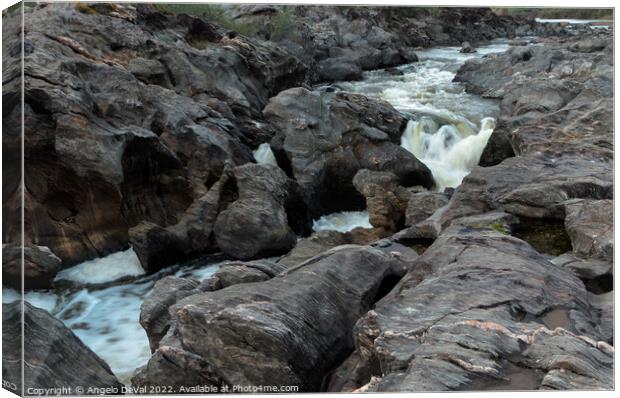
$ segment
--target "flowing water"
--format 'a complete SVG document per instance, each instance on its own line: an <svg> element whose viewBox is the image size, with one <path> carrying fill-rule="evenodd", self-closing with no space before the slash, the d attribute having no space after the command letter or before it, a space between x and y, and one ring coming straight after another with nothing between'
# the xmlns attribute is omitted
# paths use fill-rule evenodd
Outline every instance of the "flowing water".
<svg viewBox="0 0 620 398"><path fill-rule="evenodd" d="M364 81L338 84L341 89L381 98L391 103L396 109L412 117L402 136L402 146L413 153L432 170L439 189L458 186L463 178L476 164L493 128L498 109L496 103L464 92L463 85L451 82L458 67L467 60L495 52L505 51L509 45L504 42L496 42L478 49L475 54L460 54L457 47L437 48L418 52L420 62L399 67L403 75L397 76L384 71L366 72ZM202 280L213 274L220 267L217 261L206 261L198 266L171 267L154 275L144 275L135 253L131 249L86 262L58 273L56 290L26 292L25 299L33 305L47 310L66 324L88 346L107 362L122 382L128 383L133 371L146 363L150 355L146 334L138 322L141 303L151 290L156 280L170 274ZM343 212L324 216L314 222L313 230L333 230L345 232L357 227L371 228L367 211L355 212ZM263 144L253 153L258 163L276 164L275 158L268 145ZM3 287L3 302L10 302L21 298L17 291Z"/></svg>
<svg viewBox="0 0 620 398"><path fill-rule="evenodd" d="M441 191L449 187L457 187L465 176L477 165L483 150L495 126L495 119L500 112L497 102L466 93L463 85L452 81L458 68L466 61L489 54L506 51L509 47L509 42L498 40L477 49L476 53L462 54L459 47L443 47L418 51L419 62L401 66L390 71L382 70L366 72L363 81L339 83L328 87L339 90L358 93L385 100L410 119L401 138L401 146L411 152L430 169L435 180L437 190ZM354 218L346 211L325 216L315 223L315 228L328 229L330 224L338 226L336 230L349 230L358 226L360 217L369 217L366 213ZM327 85L318 89L327 89Z"/></svg>
<svg viewBox="0 0 620 398"><path fill-rule="evenodd" d="M210 276L220 267L218 262L203 266L172 267L159 273L147 276L140 266L136 255L131 249L101 258L85 262L62 271L56 277L57 289L53 290L25 292L24 299L32 305L46 310L62 321L91 349L108 363L121 382L129 384L129 380L136 368L145 364L150 356L149 343L145 332L138 322L141 304L152 288L156 280L170 274L182 277L189 277L201 280ZM3 303L21 299L18 291L2 286Z"/></svg>

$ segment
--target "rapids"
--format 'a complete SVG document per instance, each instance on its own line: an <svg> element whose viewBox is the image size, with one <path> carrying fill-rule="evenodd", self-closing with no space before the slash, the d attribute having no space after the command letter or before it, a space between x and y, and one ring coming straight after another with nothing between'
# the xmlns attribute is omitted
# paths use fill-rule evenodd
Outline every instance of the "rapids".
<svg viewBox="0 0 620 398"><path fill-rule="evenodd" d="M412 119L403 133L402 146L413 153L432 170L439 189L457 186L476 164L493 128L498 109L496 102L465 93L461 84L452 82L455 72L462 63L469 59L491 53L505 51L508 47L507 42L493 42L472 54L461 54L456 46L419 51L419 62L398 67L402 75L394 75L383 70L366 72L364 81L339 83L333 86L340 89L382 98ZM147 336L138 322L141 304L157 280L167 275L172 275L202 279L209 277L219 268L219 259L202 262L198 265L175 266L151 275L144 275L134 251L129 249L105 257L85 262L60 272L57 277L55 290L26 292L23 298L33 305L47 310L66 324L82 341L107 362L122 382L127 383L136 368L145 364L150 356ZM352 211L326 215L314 221L313 229L345 232L357 227L371 228L366 211ZM268 144L263 144L253 153L257 163L276 164L275 158ZM19 292L3 286L3 303L20 299Z"/></svg>

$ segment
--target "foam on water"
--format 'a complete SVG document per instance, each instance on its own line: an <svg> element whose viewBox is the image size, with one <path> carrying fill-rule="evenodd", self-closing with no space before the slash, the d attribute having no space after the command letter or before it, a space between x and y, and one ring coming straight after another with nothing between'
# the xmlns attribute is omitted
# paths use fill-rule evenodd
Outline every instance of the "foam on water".
<svg viewBox="0 0 620 398"><path fill-rule="evenodd" d="M58 273L55 280L66 280L80 283L91 284L98 284L113 281L125 277L142 275L145 273L135 252L130 248L128 250L114 253L104 257L95 259L81 263L73 267L64 270Z"/></svg>
<svg viewBox="0 0 620 398"><path fill-rule="evenodd" d="M253 153L255 159L258 164L267 164L271 165L278 166L276 159L273 153L269 144L267 143L262 143Z"/></svg>
<svg viewBox="0 0 620 398"><path fill-rule="evenodd" d="M92 285L111 278L92 276L100 272L106 275L127 275L129 273L109 272L103 268L115 259L119 264L114 266L122 270L133 269L135 254L132 250L116 253L100 259L87 262L75 266L76 271L66 274L72 276L74 281L88 284L90 286L76 290L52 291L30 291L25 293L25 300L36 307L45 309L60 320L76 334L81 341L107 362L121 382L128 384L135 369L145 364L151 356L147 335L139 323L140 306L151 290L156 280L171 272L164 270L155 275L140 277L132 282L106 287ZM203 266L183 267L174 272L175 276L192 278L201 280L210 276L219 268L219 263ZM20 299L20 294L15 290L3 286L3 302L12 302ZM100 268L94 268L94 264L99 264Z"/></svg>
<svg viewBox="0 0 620 398"><path fill-rule="evenodd" d="M507 50L510 46L505 42L500 41L478 48L476 53L459 53L460 47L444 47L418 51L419 62L398 67L404 74L400 76L391 75L384 71L374 71L366 73L364 81L344 83L337 85L343 90L356 92L386 100L402 113L413 115L414 120L410 121L401 138L401 145L429 167L432 172L439 190L460 185L463 178L475 167L492 132L499 109L497 102L467 93L463 85L453 81L456 72L461 65L468 60Z"/></svg>
<svg viewBox="0 0 620 398"><path fill-rule="evenodd" d="M323 216L318 219L313 221L313 231L328 230L343 232L348 232L357 227L368 228L372 228L369 219L369 215L367 211L344 211Z"/></svg>
<svg viewBox="0 0 620 398"><path fill-rule="evenodd" d="M491 118L482 119L482 126L478 134L464 135L460 134L459 130L451 125L445 125L438 128L436 123L428 117L424 117L417 121L409 121L406 129L401 139L401 146L411 152L431 170L438 190L442 191L448 187L457 187L465 176L476 166L495 126L495 120Z"/></svg>

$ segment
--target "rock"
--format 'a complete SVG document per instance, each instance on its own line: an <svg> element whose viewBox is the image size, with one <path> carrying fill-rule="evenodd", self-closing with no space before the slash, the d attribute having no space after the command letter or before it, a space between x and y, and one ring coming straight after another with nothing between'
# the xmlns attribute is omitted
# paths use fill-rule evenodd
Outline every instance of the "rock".
<svg viewBox="0 0 620 398"><path fill-rule="evenodd" d="M571 239L573 250L582 256L598 258L609 262L613 262L613 219L609 217L613 212L613 200L572 200L565 203L566 215L565 222L566 230Z"/></svg>
<svg viewBox="0 0 620 398"><path fill-rule="evenodd" d="M551 260L552 263L559 266L570 270L575 273L578 277L585 281L593 280L607 275L612 277L613 271L613 263L596 259L584 259L573 253L565 253Z"/></svg>
<svg viewBox="0 0 620 398"><path fill-rule="evenodd" d="M318 63L318 75L320 80L325 82L348 81L362 80L362 69L360 65L346 58L328 58Z"/></svg>
<svg viewBox="0 0 620 398"><path fill-rule="evenodd" d="M425 220L431 216L440 208L447 205L449 199L444 193L440 193L428 191L424 191L411 194L409 198L405 213L405 226L411 226Z"/></svg>
<svg viewBox="0 0 620 398"><path fill-rule="evenodd" d="M356 349L353 355L359 355L367 367L375 370L374 376L383 376L371 390L380 392L502 389L575 388L609 389L613 383L613 348L603 341L605 337L595 325L598 321L590 306L584 285L576 276L550 263L526 243L492 228L473 228L456 221L453 226L443 232L430 248L410 266L410 270L389 295L384 298L355 325Z"/></svg>
<svg viewBox="0 0 620 398"><path fill-rule="evenodd" d="M4 380L11 383L16 387L13 392L17 394L22 393L30 388L42 389L63 388L73 394L81 388L89 387L109 390L118 394L123 386L114 375L107 364L85 345L61 322L53 317L46 311L34 307L27 302L23 303L24 312L22 314L22 301L16 301L10 304L2 304L3 334L2 372ZM22 359L28 364L24 367L23 382L22 386ZM24 349L22 352L22 331L24 335ZM22 330L22 315L24 326Z"/></svg>
<svg viewBox="0 0 620 398"><path fill-rule="evenodd" d="M493 167L477 167L465 178L452 197L441 217L440 225L446 226L452 220L460 217L487 212L491 210L498 209L523 217L564 219L564 204L567 200L580 198L607 199L612 197L612 182L610 176L611 165L607 162L600 162L569 156L554 158L542 155L527 155L507 159Z"/></svg>
<svg viewBox="0 0 620 398"><path fill-rule="evenodd" d="M301 266L292 268L276 277L264 282L232 286L221 290L193 295L182 300L169 310L178 326L167 346L161 344L147 365L139 370L132 380L135 385L157 385L172 383L175 388L203 383L207 385L296 385L302 391L318 391L325 374L347 356L352 346L351 328L358 316L364 313L387 287L382 287L382 282L392 274L392 264L401 260L372 248L345 246ZM177 369L174 379L160 378L165 370ZM304 322L299 322L299 316L303 316Z"/></svg>
<svg viewBox="0 0 620 398"><path fill-rule="evenodd" d="M235 184L230 172L224 172L219 180L206 194L195 200L177 224L163 227L153 223L143 222L129 231L130 241L145 271L151 273L189 258L215 250L216 246L213 234L213 226L221 209L234 200L237 194Z"/></svg>
<svg viewBox="0 0 620 398"><path fill-rule="evenodd" d="M410 194L405 188L399 185L398 177L392 173L388 172L377 172L364 169L357 172L352 180L355 187L366 199L366 208L368 209L370 222L374 227L383 229L394 232L399 229L404 225L405 211L409 202Z"/></svg>
<svg viewBox="0 0 620 398"><path fill-rule="evenodd" d="M150 293L145 299L140 308L140 324L144 329L149 339L149 343L152 353L158 348L159 342L165 335L168 331L170 326L170 316L167 309L181 299L195 293L200 282L193 280L180 278L173 276L167 276L157 281Z"/></svg>
<svg viewBox="0 0 620 398"><path fill-rule="evenodd" d="M262 118L261 112L268 99L283 89L300 85L305 80L306 68L295 56L277 45L240 36L229 38L225 29L193 17L164 13L147 4L134 7L105 7L69 4L52 4L28 9L29 28L24 38L18 36L19 18L8 16L4 49L9 60L17 62L24 55L24 117L26 129L37 132L26 137L23 153L29 160L24 171L27 192L25 207L25 241L48 247L68 266L126 248L129 242L129 229L144 221L165 227L177 224L189 206L217 181L227 160L236 165L252 161L251 149L270 139L275 132ZM5 101L3 120L6 150L16 158L7 162L7 173L14 176L5 184L4 229L7 241L21 241L19 166L21 113L19 67L3 69ZM27 52L10 51L24 39Z"/></svg>
<svg viewBox="0 0 620 398"><path fill-rule="evenodd" d="M468 42L466 41L462 43L461 48L459 51L461 53L472 53L476 52L476 49Z"/></svg>
<svg viewBox="0 0 620 398"><path fill-rule="evenodd" d="M247 262L231 261L222 264L219 270L210 278L215 281L217 288L224 288L238 284L264 281L270 279L287 269L281 264L264 260Z"/></svg>
<svg viewBox="0 0 620 398"><path fill-rule="evenodd" d="M3 284L19 291L22 291L22 274L23 272L24 290L37 289L47 289L51 288L54 278L61 267L61 260L56 256L46 247L27 244L23 247L23 257L24 261L22 267L22 246L17 244L10 243L2 245L2 259L3 257L2 272Z"/></svg>
<svg viewBox="0 0 620 398"><path fill-rule="evenodd" d="M499 122L481 158L480 164L485 166L497 164L509 156L542 153L556 157L571 155L599 160L610 160L613 156L613 117L610 109L613 95L611 90L613 57L610 47L611 36L588 33L581 38L544 40L544 45L511 48L507 53L490 55L482 60L472 60L465 63L456 74L455 81L464 82L468 91L501 100L501 113ZM597 41L602 44L592 47L592 52L578 52L574 50L583 41Z"/></svg>
<svg viewBox="0 0 620 398"><path fill-rule="evenodd" d="M364 168L375 171L388 171L396 174L402 186L423 185L429 187L433 185L432 175L428 169L410 153L396 144L399 140L406 120L387 103L348 93L326 93L312 92L302 88L295 88L283 92L271 100L264 110L265 117L281 130L272 143L275 152L283 154L290 165L293 175L300 185L313 217L337 211L362 208L364 201L352 184L353 177L357 171Z"/></svg>
<svg viewBox="0 0 620 398"><path fill-rule="evenodd" d="M237 168L233 171L238 191L238 199L219 214L214 226L215 239L220 250L232 257L242 259L285 253L294 247L297 239L287 216L287 209L299 209L304 207L298 195L296 183L288 178L281 169L275 166L267 165L248 164ZM296 214L291 210L291 225L295 216L303 222L305 214Z"/></svg>

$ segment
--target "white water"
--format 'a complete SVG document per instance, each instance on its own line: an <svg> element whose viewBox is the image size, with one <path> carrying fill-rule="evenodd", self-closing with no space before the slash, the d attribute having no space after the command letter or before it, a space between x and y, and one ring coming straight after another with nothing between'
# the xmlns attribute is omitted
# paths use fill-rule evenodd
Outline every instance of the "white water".
<svg viewBox="0 0 620 398"><path fill-rule="evenodd" d="M128 384L135 369L145 364L151 355L147 335L139 323L140 306L153 287L154 282L172 271L164 270L157 274L144 277L136 256L132 249L115 253L102 258L85 262L63 271L56 277L57 281L77 283L88 286L73 286L58 290L26 292L24 296L26 301L35 306L46 310L62 321L91 349L108 363L121 382ZM174 272L175 276L192 278L200 280L210 277L219 267L219 263L198 267L183 267ZM2 286L2 301L6 303L21 299L18 291ZM133 280L118 285L96 285L125 277L134 276Z"/></svg>
<svg viewBox="0 0 620 398"><path fill-rule="evenodd" d="M124 277L142 275L145 273L134 251L130 249L108 255L108 256L87 261L59 272L55 279L57 281L64 280L87 284L97 284L114 281Z"/></svg>
<svg viewBox="0 0 620 398"><path fill-rule="evenodd" d="M269 144L267 143L262 143L253 153L255 159L258 164L266 164L271 165L278 166L276 159L273 153Z"/></svg>
<svg viewBox="0 0 620 398"><path fill-rule="evenodd" d="M509 47L508 43L499 41L490 45L478 48L476 53L462 54L459 47L446 47L423 50L418 53L419 62L399 67L403 76L390 75L385 71L366 72L364 81L337 84L342 90L356 92L386 100L403 113L413 115L414 120L409 122L401 139L401 145L429 167L436 181L436 188L441 191L448 187L457 187L465 176L476 166L495 125L494 119L499 112L497 102L466 93L462 84L453 82L456 70L467 60L482 57L488 54L506 51Z"/></svg>
<svg viewBox="0 0 620 398"><path fill-rule="evenodd" d="M373 228L369 221L369 215L367 211L344 211L323 216L313 222L313 231L330 230L341 232L347 232L357 227L368 228Z"/></svg>

